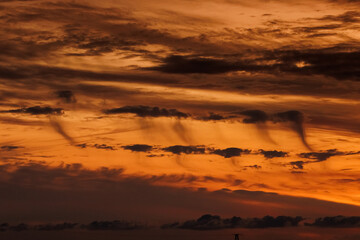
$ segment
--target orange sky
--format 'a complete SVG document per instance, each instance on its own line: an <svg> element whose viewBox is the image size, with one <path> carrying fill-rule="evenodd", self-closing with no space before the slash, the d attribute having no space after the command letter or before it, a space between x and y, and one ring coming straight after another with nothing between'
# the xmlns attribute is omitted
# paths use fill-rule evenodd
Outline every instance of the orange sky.
<svg viewBox="0 0 360 240"><path fill-rule="evenodd" d="M358 1L264 1L201 0L151 1L138 0L128 1L57 1L31 0L27 1L0 1L0 123L1 129L0 152L1 191L20 189L1 201L10 207L1 217L16 221L21 220L16 214L25 213L24 219L31 221L102 218L118 215L151 221L192 217L208 212L224 215L262 216L268 214L300 215L307 217L360 214L360 130L358 108L360 103L359 62L360 15ZM94 203L87 203L75 214L71 215L71 209L77 209L90 193L103 195L96 203L107 206L91 214L87 210L94 207ZM47 195L65 214L35 212L52 207L45 200ZM132 196L117 205L117 200L128 193ZM162 196L163 203L156 204L157 196ZM149 188L144 197L139 193ZM162 211L169 211L173 216L166 215Z"/></svg>

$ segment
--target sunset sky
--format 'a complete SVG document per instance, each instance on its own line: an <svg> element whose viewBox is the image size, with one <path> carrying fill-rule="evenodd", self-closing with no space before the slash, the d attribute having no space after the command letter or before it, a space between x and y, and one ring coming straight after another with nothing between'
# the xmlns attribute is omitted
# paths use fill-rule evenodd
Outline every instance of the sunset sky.
<svg viewBox="0 0 360 240"><path fill-rule="evenodd" d="M55 1L43 0L0 0L0 192L0 220L10 222L46 222L121 219L155 224L193 219L207 213L223 216L257 217L282 215L309 218L342 215L349 216L360 215L360 2L356 0L285 0L171 0L108 0L96 1L74 0Z"/></svg>

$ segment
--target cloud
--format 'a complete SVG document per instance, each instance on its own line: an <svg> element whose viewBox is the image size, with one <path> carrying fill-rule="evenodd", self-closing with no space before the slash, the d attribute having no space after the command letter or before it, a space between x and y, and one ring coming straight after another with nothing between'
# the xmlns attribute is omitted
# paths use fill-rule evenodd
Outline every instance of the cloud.
<svg viewBox="0 0 360 240"><path fill-rule="evenodd" d="M219 121L224 120L235 117L233 116L225 116L215 113L211 113L207 116L204 116L196 118L197 120L208 121Z"/></svg>
<svg viewBox="0 0 360 240"><path fill-rule="evenodd" d="M310 150L311 150L311 148L307 142L304 127L303 128L304 117L303 113L300 112L295 110L291 110L291 111L282 112L274 114L272 118L274 122L288 122L290 123L293 130L297 133L301 140L304 146Z"/></svg>
<svg viewBox="0 0 360 240"><path fill-rule="evenodd" d="M289 163L291 164L289 165L292 165L293 169L302 169L304 168L304 164L307 162L301 161L294 161Z"/></svg>
<svg viewBox="0 0 360 240"><path fill-rule="evenodd" d="M345 11L347 12L337 15L327 15L321 18L319 18L319 20L330 21L335 21L345 23L356 23L360 22L360 12L358 11ZM359 2L358 0L357 2Z"/></svg>
<svg viewBox="0 0 360 240"><path fill-rule="evenodd" d="M78 222L88 222L100 216L104 219L117 219L119 215L124 219L130 219L142 222L146 219L167 222L188 218L188 212L199 213L213 210L220 214L228 216L240 211L244 216L258 216L265 213L280 215L293 215L322 216L332 214L342 214L347 215L360 213L359 208L355 206L307 198L287 196L269 192L239 190L235 191L226 190L210 191L202 189L195 189L161 186L161 180L168 184L170 180L176 181L182 178L174 176L158 178L151 176L143 176L127 175L125 169L101 167L94 169L88 169L80 164L64 164L57 166L50 166L40 162L32 162L27 164L17 163L0 164L0 187L5 194L0 200L0 206L10 206L0 211L0 218L12 222L19 221L19 215L22 221L41 222L58 222L66 220ZM219 181L211 176L200 176L200 181ZM185 175L182 181L190 181L193 177Z"/></svg>
<svg viewBox="0 0 360 240"><path fill-rule="evenodd" d="M249 165L251 166L246 166L246 168L260 169L263 167L259 165Z"/></svg>
<svg viewBox="0 0 360 240"><path fill-rule="evenodd" d="M75 145L76 143L74 139L66 132L59 119L52 117L50 117L49 120L50 124L54 130L62 136L66 140L72 145Z"/></svg>
<svg viewBox="0 0 360 240"><path fill-rule="evenodd" d="M144 144L136 144L132 145L122 146L123 149L127 150L131 150L133 152L150 152L153 148L153 146Z"/></svg>
<svg viewBox="0 0 360 240"><path fill-rule="evenodd" d="M65 102L68 103L76 103L76 99L75 96L73 92L69 90L60 90L62 91L57 91L56 93L57 97L61 99Z"/></svg>
<svg viewBox="0 0 360 240"><path fill-rule="evenodd" d="M276 60L282 62L272 69L278 69L283 72L289 72L304 75L312 75L319 74L332 77L338 80L350 79L355 80L359 80L359 68L358 70L360 52L349 47L343 46L337 46L329 48L309 49L299 50L275 51L271 53L268 53L266 58ZM342 21L350 21L354 18L350 18L346 15Z"/></svg>
<svg viewBox="0 0 360 240"><path fill-rule="evenodd" d="M24 148L20 146L8 145L3 145L5 146L1 146L0 149L0 150L5 151L10 151L15 150L20 148Z"/></svg>
<svg viewBox="0 0 360 240"><path fill-rule="evenodd" d="M239 57L232 62L224 59L224 56L200 57L173 55L163 59L163 64L156 67L146 68L166 73L187 74L193 73L210 74L218 74L236 71L243 71L257 73L269 73L275 75L280 72L301 75L322 75L332 77L339 80L348 79L359 80L359 71L357 67L359 63L359 52L356 47L350 48L339 44L338 46L325 48L293 49L288 50L278 49L271 51L259 51L262 56L251 60ZM327 16L323 19L329 20L331 19L347 23L359 21L359 12L352 11L338 16ZM317 30L336 28L341 26L327 25L328 26L298 28L294 29L295 33L301 31L314 34L322 34L313 32Z"/></svg>
<svg viewBox="0 0 360 240"><path fill-rule="evenodd" d="M284 158L282 157L287 157L288 155L288 153L286 152L274 150L272 151L266 151L261 149L259 150L260 154L264 155L265 158L271 158L280 157Z"/></svg>
<svg viewBox="0 0 360 240"><path fill-rule="evenodd" d="M100 149L111 150L116 150L115 147L104 144L94 144L94 146L93 144L94 148Z"/></svg>
<svg viewBox="0 0 360 240"><path fill-rule="evenodd" d="M343 152L339 151L336 149L329 149L325 151L316 152L312 152L302 153L298 154L299 157L304 158L310 159L314 159L317 161L315 162L320 162L325 161L331 157L335 156L339 156L352 155L359 154L360 152Z"/></svg>
<svg viewBox="0 0 360 240"><path fill-rule="evenodd" d="M120 108L116 108L104 110L105 115L106 114L119 114L130 113L135 114L140 117L169 117L182 118L186 118L190 115L179 111L175 109L168 109L156 107L152 107L139 105L140 106L125 106Z"/></svg>
<svg viewBox="0 0 360 240"><path fill-rule="evenodd" d="M63 109L59 108L45 107L38 106L34 106L34 107L23 108L19 109L15 109L11 110L1 111L3 113L24 113L34 115L59 115L63 114Z"/></svg>
<svg viewBox="0 0 360 240"><path fill-rule="evenodd" d="M224 73L239 70L239 67L235 64L230 63L223 60L214 59L208 58L194 58L183 56L177 55L173 55L163 59L163 64L159 66L149 68L147 69L159 71L167 73L188 74L193 73L216 74Z"/></svg>
<svg viewBox="0 0 360 240"><path fill-rule="evenodd" d="M213 149L209 152L212 154L215 154L221 156L223 156L225 158L229 158L241 156L243 154L248 154L252 151L251 150L245 149L236 148L232 147L233 148L219 149Z"/></svg>
<svg viewBox="0 0 360 240"><path fill-rule="evenodd" d="M268 114L261 110L247 110L245 111L239 112L236 114L247 116L243 119L243 123L248 124L255 124L255 125L258 130L261 137L265 140L273 144L276 144L274 140L271 137L269 133L267 124L266 123L269 119L269 118Z"/></svg>
<svg viewBox="0 0 360 240"><path fill-rule="evenodd" d="M171 146L163 148L162 149L163 151L170 152L174 154L180 155L181 154L205 154L205 150L206 150L204 146L189 146L177 145L173 145L175 146Z"/></svg>
<svg viewBox="0 0 360 240"><path fill-rule="evenodd" d="M335 217L330 217L318 218L312 223L305 223L306 226L325 227L330 227L334 228L339 227L339 228L346 227L360 227L360 217L358 216L348 216L350 217L342 216L333 216Z"/></svg>
<svg viewBox="0 0 360 240"><path fill-rule="evenodd" d="M269 118L267 114L263 111L259 110L246 110L248 111L243 111L238 113L238 114L247 116L243 119L243 123L264 123L269 120Z"/></svg>
<svg viewBox="0 0 360 240"><path fill-rule="evenodd" d="M230 182L237 183L237 185L239 185L244 182L244 180L238 179L232 179L231 177L227 178L221 178L215 177L208 175L203 176L199 176L191 174L163 174L159 175L146 175L142 177L140 177L150 183L157 183L161 182L168 183L178 183L183 182L183 183L210 182L218 182L223 183Z"/></svg>

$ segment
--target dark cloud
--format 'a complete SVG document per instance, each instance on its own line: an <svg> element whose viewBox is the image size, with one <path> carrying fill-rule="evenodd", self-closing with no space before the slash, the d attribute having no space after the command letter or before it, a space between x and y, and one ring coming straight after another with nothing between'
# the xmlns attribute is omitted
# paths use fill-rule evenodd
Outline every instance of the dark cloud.
<svg viewBox="0 0 360 240"><path fill-rule="evenodd" d="M211 113L207 116L200 117L196 118L199 120L206 121L219 121L224 120L235 117L233 116L225 116L215 113Z"/></svg>
<svg viewBox="0 0 360 240"><path fill-rule="evenodd" d="M24 113L34 115L59 115L63 114L63 109L59 108L45 107L38 106L34 106L34 107L23 108L10 110L2 111L4 113Z"/></svg>
<svg viewBox="0 0 360 240"><path fill-rule="evenodd" d="M156 107L143 106L139 105L141 106L125 106L120 108L116 108L104 110L105 115L106 114L119 114L130 113L135 114L140 117L169 117L182 118L186 118L190 115L179 111L175 109L168 109Z"/></svg>
<svg viewBox="0 0 360 240"><path fill-rule="evenodd" d="M325 227L340 227L338 228L345 227L360 227L360 217L358 216L347 217L345 216L333 216L335 217L330 217L318 218L312 223L305 223L306 226Z"/></svg>
<svg viewBox="0 0 360 240"><path fill-rule="evenodd" d="M332 77L339 80L348 79L359 80L359 57L360 53L355 47L351 48L338 45L330 48L307 49L299 50L288 50L278 49L271 51L263 51L261 57L250 60L246 60L239 57L235 62L230 62L224 59L224 55L218 58L213 58L182 56L176 55L165 58L162 65L150 69L168 73L187 74L192 73L217 74L235 71L242 71L264 73L268 73L276 75L280 73L289 73L301 75L322 75ZM340 19L345 22L358 21L359 12L350 12L340 16L336 16L336 19ZM316 28L301 29L307 33L319 31L319 29L333 28L337 27L332 25L328 25ZM264 62L272 62L274 61L278 62L273 64L264 64ZM311 33L315 35L320 33Z"/></svg>
<svg viewBox="0 0 360 240"><path fill-rule="evenodd" d="M260 169L263 167L259 165L249 165L251 166L246 166L246 168Z"/></svg>
<svg viewBox="0 0 360 240"><path fill-rule="evenodd" d="M333 77L339 80L348 79L359 80L359 75L360 71L359 66L360 52L349 47L342 47L338 47L319 49L276 51L267 55L270 55L269 59L275 59L283 63L276 65L272 68L284 72L289 72L297 74L311 75L318 74ZM298 64L302 62L302 66Z"/></svg>
<svg viewBox="0 0 360 240"><path fill-rule="evenodd" d="M239 70L239 67L235 64L227 62L223 60L214 59L208 58L194 58L177 55L173 55L163 59L163 64L157 67L152 67L147 69L159 71L167 73L188 74L193 73L216 74L225 73L227 72Z"/></svg>
<svg viewBox="0 0 360 240"><path fill-rule="evenodd" d="M241 156L243 154L248 154L252 151L251 150L245 149L236 148L232 147L233 148L219 149L211 149L210 152L212 154L214 154L222 156L225 158L229 158Z"/></svg>
<svg viewBox="0 0 360 240"><path fill-rule="evenodd" d="M298 226L299 222L305 219L301 217L277 216L279 217L266 216L262 218L243 218L234 216L234 217L226 219L221 219L221 217L216 215L207 214L202 216L196 220L190 220L183 223L175 223L163 225L162 228L178 228L182 229L203 230L212 230L228 228L258 228L281 227Z"/></svg>
<svg viewBox="0 0 360 240"><path fill-rule="evenodd" d="M294 162L290 162L290 164L293 168L294 169L302 169L304 168L304 164L306 164L306 162L302 161L292 161Z"/></svg>
<svg viewBox="0 0 360 240"><path fill-rule="evenodd" d="M272 117L274 122L288 122L291 124L291 128L297 133L305 147L311 150L311 148L307 142L306 138L305 131L303 124L304 120L304 114L300 112L295 110L291 110L291 111L282 112L274 114Z"/></svg>
<svg viewBox="0 0 360 240"><path fill-rule="evenodd" d="M245 110L247 111L238 112L237 114L245 116L244 120L243 118L243 123L248 124L255 124L256 127L260 136L261 137L265 140L271 143L275 144L274 140L271 137L269 133L267 124L266 123L269 119L269 118L268 114L261 110Z"/></svg>
<svg viewBox="0 0 360 240"><path fill-rule="evenodd" d="M81 148L86 148L89 146L85 143L81 143L83 144L77 144L74 146Z"/></svg>
<svg viewBox="0 0 360 240"><path fill-rule="evenodd" d="M162 148L163 151L170 152L174 154L205 154L205 150L206 150L204 146L189 146L177 145L173 145L175 146L171 146L164 148Z"/></svg>
<svg viewBox="0 0 360 240"><path fill-rule="evenodd" d="M356 23L360 22L360 12L358 11L347 11L347 12L337 15L327 15L319 19L320 20L331 21L335 21L345 23ZM351 2L360 2L358 1L354 1L354 0Z"/></svg>
<svg viewBox="0 0 360 240"><path fill-rule="evenodd" d="M0 149L0 150L5 151L10 151L15 150L20 148L24 148L20 146L8 145L3 145L5 146L1 146Z"/></svg>
<svg viewBox="0 0 360 240"><path fill-rule="evenodd" d="M260 154L264 155L265 158L271 158L280 157L284 158L282 157L287 157L288 155L288 153L286 152L274 150L270 151L266 151L261 149L259 150Z"/></svg>
<svg viewBox="0 0 360 240"><path fill-rule="evenodd" d="M58 133L66 140L72 145L75 145L76 143L75 141L67 132L60 121L60 120L54 117L50 117L49 120L50 124L54 130Z"/></svg>
<svg viewBox="0 0 360 240"><path fill-rule="evenodd" d="M336 149L329 149L329 150L317 152L314 152L300 153L298 156L302 158L313 159L317 160L315 161L318 162L325 161L331 157L335 156L339 156L352 155L359 154L360 152L343 152L339 151Z"/></svg>
<svg viewBox="0 0 360 240"><path fill-rule="evenodd" d="M73 92L69 90L60 90L62 91L57 91L56 93L57 97L61 99L67 103L75 103L76 101L76 100L75 96Z"/></svg>
<svg viewBox="0 0 360 240"><path fill-rule="evenodd" d="M111 150L116 150L114 146L110 146L105 144L94 144L94 146L93 144L94 148L100 149Z"/></svg>
<svg viewBox="0 0 360 240"><path fill-rule="evenodd" d="M171 183L178 183L182 182L186 183L205 182L219 182L223 183L231 181L232 181L239 184L244 182L244 180L238 179L233 180L229 178L230 179L224 178L219 178L208 175L202 176L198 176L190 174L164 174L160 175L151 175L142 177L142 179L146 180L147 182L154 183L158 182Z"/></svg>
<svg viewBox="0 0 360 240"><path fill-rule="evenodd" d="M292 174L304 174L307 172L301 171L291 171Z"/></svg>
<svg viewBox="0 0 360 240"><path fill-rule="evenodd" d="M341 184L346 183L360 183L360 178L356 179L348 178L344 179L334 179L334 181L338 183L343 183Z"/></svg>
<svg viewBox="0 0 360 240"><path fill-rule="evenodd" d="M133 152L150 152L153 148L153 146L144 144L136 144L132 145L122 146L123 149L130 150Z"/></svg>
<svg viewBox="0 0 360 240"><path fill-rule="evenodd" d="M150 155L146 155L146 157L151 157L149 158L156 157L163 157L166 155L164 154L148 154Z"/></svg>
<svg viewBox="0 0 360 240"><path fill-rule="evenodd" d="M342 204L308 198L286 196L273 193L259 191L255 192L243 190L232 191L228 190L208 191L204 189L194 190L155 185L153 181L167 181L178 178L174 176L166 177L161 180L151 180L152 176L139 177L126 175L123 169L101 167L97 169L87 169L80 164L65 164L55 167L51 167L41 163L32 162L27 164L10 164L0 165L0 190L5 193L0 199L0 206L9 206L0 210L0 218L12 222L18 222L21 215L21 221L54 222L60 222L69 219L76 222L88 222L101 216L102 219L117 219L119 215L124 219L140 220L156 218L164 222L175 221L179 219L186 219L188 211L198 213L198 212L215 211L228 216L238 211L247 216L255 215L257 216L269 211L269 203L272 207L271 212L278 215L294 215L305 214L309 216L323 216L327 214L342 214L346 215L359 213L359 208L352 205ZM201 181L214 181L210 176L203 176ZM191 176L184 176L184 179L191 179ZM189 209L185 212L181 209ZM259 203L254 206L253 202Z"/></svg>
<svg viewBox="0 0 360 240"><path fill-rule="evenodd" d="M246 116L247 117L243 119L243 123L265 123L269 118L267 114L263 111L259 110L246 110L248 111L243 111L238 113L238 114Z"/></svg>

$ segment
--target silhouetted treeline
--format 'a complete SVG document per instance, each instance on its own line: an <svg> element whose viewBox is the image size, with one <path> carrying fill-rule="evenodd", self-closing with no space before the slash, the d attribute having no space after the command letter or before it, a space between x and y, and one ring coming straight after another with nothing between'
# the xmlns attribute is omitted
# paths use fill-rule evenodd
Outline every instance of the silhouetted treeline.
<svg viewBox="0 0 360 240"><path fill-rule="evenodd" d="M336 217L330 217L318 218L312 223L305 223L306 226L327 227L360 227L360 217L356 216L350 217L338 216L334 216Z"/></svg>
<svg viewBox="0 0 360 240"><path fill-rule="evenodd" d="M279 216L275 217L271 216L266 216L262 218L247 218L235 217L222 219L220 216L208 214L206 214L195 220L190 220L183 222L176 222L162 225L161 229L181 229L204 230L211 230L231 228L269 228L273 227L277 228L286 227L297 227L301 221L306 220L300 216L293 217L289 216ZM75 229L94 230L133 230L150 228L149 226L131 221L123 221L115 220L113 221L96 221L86 224L71 223L67 222L56 224L48 224L30 225L23 223L12 225L5 223L0 224L0 232L9 231L24 231L28 230L43 231L59 231ZM345 228L343 227L360 227L360 216L353 216L349 217L343 216L336 216L332 217L317 218L311 223L304 223L305 226L314 227Z"/></svg>
<svg viewBox="0 0 360 240"><path fill-rule="evenodd" d="M299 216L295 217L283 216L274 217L270 216L266 216L262 218L247 218L235 217L225 219L221 219L221 217L214 215L207 214L202 216L196 220L190 220L183 223L176 223L166 224L161 227L164 228L176 228L185 229L204 230L208 230L230 228L259 228L278 227L297 226L300 221L305 219Z"/></svg>
<svg viewBox="0 0 360 240"><path fill-rule="evenodd" d="M90 224L83 225L80 227L89 230L127 230L142 229L146 227L147 226L139 224L137 223L124 221L120 221L114 220L116 221L95 221L90 223Z"/></svg>

